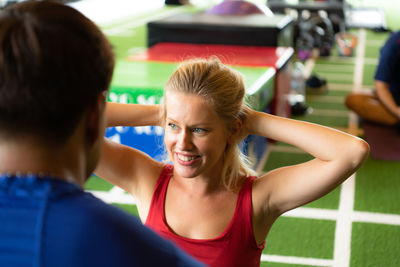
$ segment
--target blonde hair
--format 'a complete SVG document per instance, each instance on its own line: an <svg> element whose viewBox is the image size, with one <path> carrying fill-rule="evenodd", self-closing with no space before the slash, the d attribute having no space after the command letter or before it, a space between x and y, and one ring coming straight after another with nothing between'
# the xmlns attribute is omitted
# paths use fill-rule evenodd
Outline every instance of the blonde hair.
<svg viewBox="0 0 400 267"><path fill-rule="evenodd" d="M192 59L181 63L171 76L167 82L164 91L164 101L162 119L165 123L166 111L166 104L167 91L171 91L197 95L203 97L205 101L213 106L216 112L225 123L228 130L231 127L234 121L238 119L244 123L246 116L247 107L245 103L245 88L242 75L236 71L221 63L219 59L214 58L208 59ZM239 147L239 140L235 140L232 144L227 144L224 156L224 160L222 172L223 183L228 190L237 190L239 177L244 176L255 175L255 172L250 168L248 159L241 151Z"/></svg>

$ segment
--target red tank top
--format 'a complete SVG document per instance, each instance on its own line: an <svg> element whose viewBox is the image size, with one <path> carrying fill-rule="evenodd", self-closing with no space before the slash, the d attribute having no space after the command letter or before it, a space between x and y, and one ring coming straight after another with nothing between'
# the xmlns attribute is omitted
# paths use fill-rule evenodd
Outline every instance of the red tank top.
<svg viewBox="0 0 400 267"><path fill-rule="evenodd" d="M145 224L167 239L171 240L182 249L200 261L210 266L220 267L227 266L231 267L236 266L260 266L260 257L265 244L258 246L255 239L252 224L252 209L251 194L252 184L255 177L248 177L243 184L238 196L237 202L234 214L229 225L221 235L213 239L192 239L180 236L174 233L167 224L164 210L165 198L167 187L173 172L173 165L166 165L163 170L158 180L153 196L147 219Z"/></svg>

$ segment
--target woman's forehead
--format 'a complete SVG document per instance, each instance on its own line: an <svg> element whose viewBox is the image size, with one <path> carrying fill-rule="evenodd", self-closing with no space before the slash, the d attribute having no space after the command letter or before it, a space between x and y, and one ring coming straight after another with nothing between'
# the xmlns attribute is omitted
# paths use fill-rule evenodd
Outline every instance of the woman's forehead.
<svg viewBox="0 0 400 267"><path fill-rule="evenodd" d="M206 101L206 99L202 96L201 96L194 94L182 92L174 91L170 91L168 92L167 92L165 101L167 108L172 109L170 108L177 107L182 108L194 106L199 107L208 108L212 106Z"/></svg>
<svg viewBox="0 0 400 267"><path fill-rule="evenodd" d="M213 123L220 120L219 116L215 111L213 106L204 99L204 97L193 94L182 93L178 92L169 92L165 100L166 108L166 112L167 118L175 120L181 120L206 123Z"/></svg>

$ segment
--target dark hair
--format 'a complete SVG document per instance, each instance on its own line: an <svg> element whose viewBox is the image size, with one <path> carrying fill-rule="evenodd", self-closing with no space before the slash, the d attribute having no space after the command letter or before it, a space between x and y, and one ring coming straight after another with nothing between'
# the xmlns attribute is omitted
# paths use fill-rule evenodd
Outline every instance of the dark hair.
<svg viewBox="0 0 400 267"><path fill-rule="evenodd" d="M56 2L48 1L31 1L14 5L0 12L0 134L12 137L33 135L49 141L62 142L70 136L80 120L85 110L92 104L99 94L108 89L114 66L114 57L111 46L99 28L87 18L75 9Z"/></svg>

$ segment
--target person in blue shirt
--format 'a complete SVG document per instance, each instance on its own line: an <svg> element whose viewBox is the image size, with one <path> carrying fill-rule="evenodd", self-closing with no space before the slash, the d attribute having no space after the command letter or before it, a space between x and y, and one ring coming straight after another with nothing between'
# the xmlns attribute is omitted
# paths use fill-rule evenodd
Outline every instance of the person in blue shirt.
<svg viewBox="0 0 400 267"><path fill-rule="evenodd" d="M392 33L381 49L380 53L379 62L374 76L375 84L375 90L366 92L357 92L349 94L346 98L346 104L349 109L352 110L361 117L370 121L392 126L397 126L398 128L400 117L400 31Z"/></svg>
<svg viewBox="0 0 400 267"><path fill-rule="evenodd" d="M75 9L53 1L30 1L14 5L0 12L0 266L160 266L201 266L197 262L141 224L139 220L81 190L84 183L96 167L103 142L105 126L105 111L107 94L114 67L114 58L110 44L96 25Z"/></svg>

